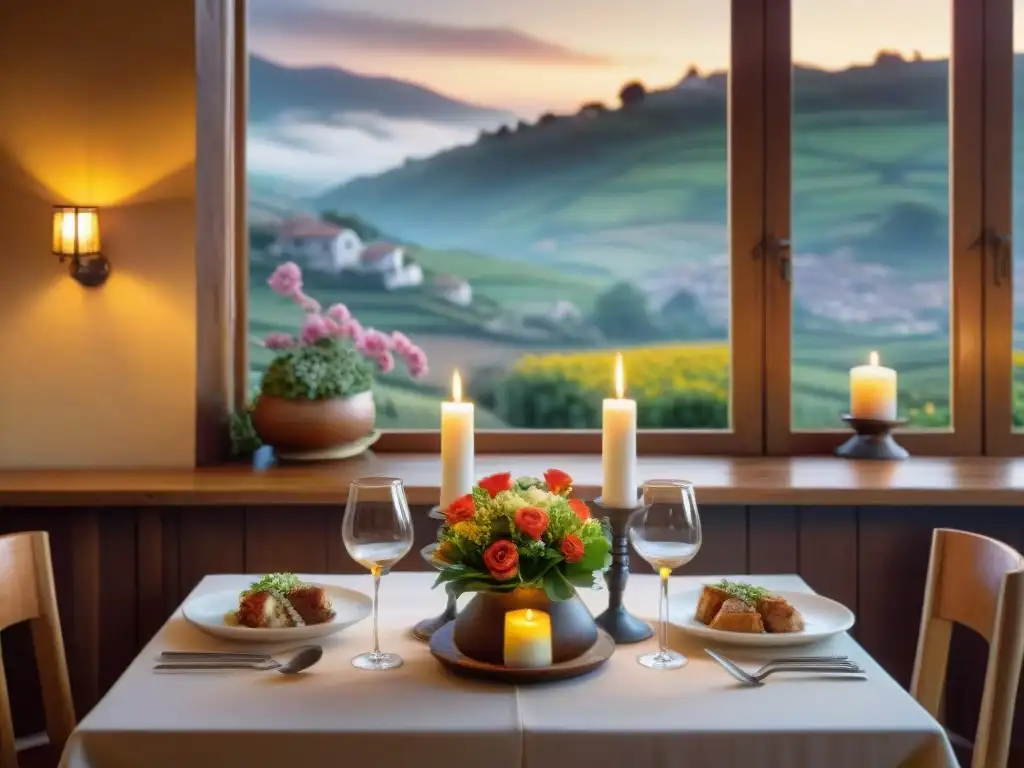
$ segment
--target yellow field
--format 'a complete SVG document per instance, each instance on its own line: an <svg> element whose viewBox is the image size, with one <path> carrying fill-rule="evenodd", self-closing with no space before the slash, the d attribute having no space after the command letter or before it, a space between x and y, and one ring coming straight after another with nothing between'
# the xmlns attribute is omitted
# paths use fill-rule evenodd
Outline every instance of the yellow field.
<svg viewBox="0 0 1024 768"><path fill-rule="evenodd" d="M669 391L699 391L726 398L729 390L729 349L726 343L695 344L684 345L664 345L633 348L622 351L628 392L633 398L650 398ZM523 356L515 365L514 372L528 374L542 374L557 373L587 389L611 393L613 388L614 349L589 352Z"/></svg>

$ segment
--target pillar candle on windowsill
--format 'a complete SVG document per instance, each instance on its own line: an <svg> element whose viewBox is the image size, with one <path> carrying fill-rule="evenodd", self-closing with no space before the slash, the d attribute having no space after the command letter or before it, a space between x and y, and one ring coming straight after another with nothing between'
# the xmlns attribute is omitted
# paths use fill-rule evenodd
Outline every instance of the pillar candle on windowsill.
<svg viewBox="0 0 1024 768"><path fill-rule="evenodd" d="M452 401L441 403L441 487L440 506L443 511L457 498L471 492L473 484L474 464L474 408L472 403L462 402L461 381L458 371L453 373L452 394Z"/></svg>
<svg viewBox="0 0 1024 768"><path fill-rule="evenodd" d="M631 509L637 506L636 459L636 401L624 398L625 386L622 356L617 353L615 363L615 381L616 397L604 399L602 423L602 452L603 484L601 501L604 505L615 508Z"/></svg>
<svg viewBox="0 0 1024 768"><path fill-rule="evenodd" d="M505 667L526 668L538 668L550 666L552 662L551 620L549 614L542 611L530 609L508 611L505 615L504 646L504 663Z"/></svg>
<svg viewBox="0 0 1024 768"><path fill-rule="evenodd" d="M853 418L891 421L895 420L897 416L897 375L895 370L879 365L878 352L871 352L869 364L853 367L850 372L850 414Z"/></svg>

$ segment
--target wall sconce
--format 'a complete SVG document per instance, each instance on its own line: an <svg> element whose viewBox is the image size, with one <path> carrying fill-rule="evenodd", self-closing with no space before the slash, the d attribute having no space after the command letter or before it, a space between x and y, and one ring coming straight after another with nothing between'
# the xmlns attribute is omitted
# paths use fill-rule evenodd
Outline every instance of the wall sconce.
<svg viewBox="0 0 1024 768"><path fill-rule="evenodd" d="M84 286L95 287L105 283L110 271L110 264L100 251L100 234L97 208L92 207L55 206L53 216L53 230L52 253L57 255L62 263L70 258L70 275Z"/></svg>

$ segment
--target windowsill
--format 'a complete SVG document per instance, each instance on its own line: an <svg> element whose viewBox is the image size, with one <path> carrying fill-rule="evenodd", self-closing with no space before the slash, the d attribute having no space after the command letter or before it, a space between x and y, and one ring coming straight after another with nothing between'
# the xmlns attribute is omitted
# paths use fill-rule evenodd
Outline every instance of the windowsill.
<svg viewBox="0 0 1024 768"><path fill-rule="evenodd" d="M854 462L828 457L765 458L693 457L640 457L637 478L672 477L694 481L701 504L801 505L808 506L889 505L924 506L957 505L1024 506L1024 459L984 458L915 458L902 462ZM0 470L0 506L100 506L344 504L350 479L363 475L387 475L403 478L410 503L418 505L436 504L439 490L439 458L432 454L370 454L342 462L260 468L240 465L191 470ZM476 469L479 476L502 471L539 475L550 466L565 470L575 479L576 494L588 500L600 494L601 460L597 455L489 455L477 456Z"/></svg>

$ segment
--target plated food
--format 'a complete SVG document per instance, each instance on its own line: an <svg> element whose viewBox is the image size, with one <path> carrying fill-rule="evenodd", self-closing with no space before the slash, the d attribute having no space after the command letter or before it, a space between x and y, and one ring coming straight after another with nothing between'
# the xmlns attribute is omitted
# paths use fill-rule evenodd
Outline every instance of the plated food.
<svg viewBox="0 0 1024 768"><path fill-rule="evenodd" d="M254 581L249 578L225 575L209 576L186 601L181 610L185 619L205 633L227 640L262 643L294 642L320 638L340 631L366 618L371 612L372 602L369 597L359 592L332 584L310 581L289 573L272 573Z"/></svg>
<svg viewBox="0 0 1024 768"><path fill-rule="evenodd" d="M765 577L769 587L729 580L710 583L681 591L671 597L670 621L683 632L703 643L755 647L784 647L813 643L850 629L856 623L853 613L840 603L809 591L780 590L775 586L798 581L786 576Z"/></svg>
<svg viewBox="0 0 1024 768"><path fill-rule="evenodd" d="M722 631L749 633L794 633L804 631L804 621L800 612L785 598L773 594L767 589L742 582L734 582L724 579L715 584L705 585L697 601L695 619L710 628Z"/></svg>
<svg viewBox="0 0 1024 768"><path fill-rule="evenodd" d="M292 573L272 573L263 577L241 593L237 610L227 615L224 620L230 625L240 625L252 628L268 628L273 629L321 624L332 621L336 615L331 600L324 587L304 582Z"/></svg>

